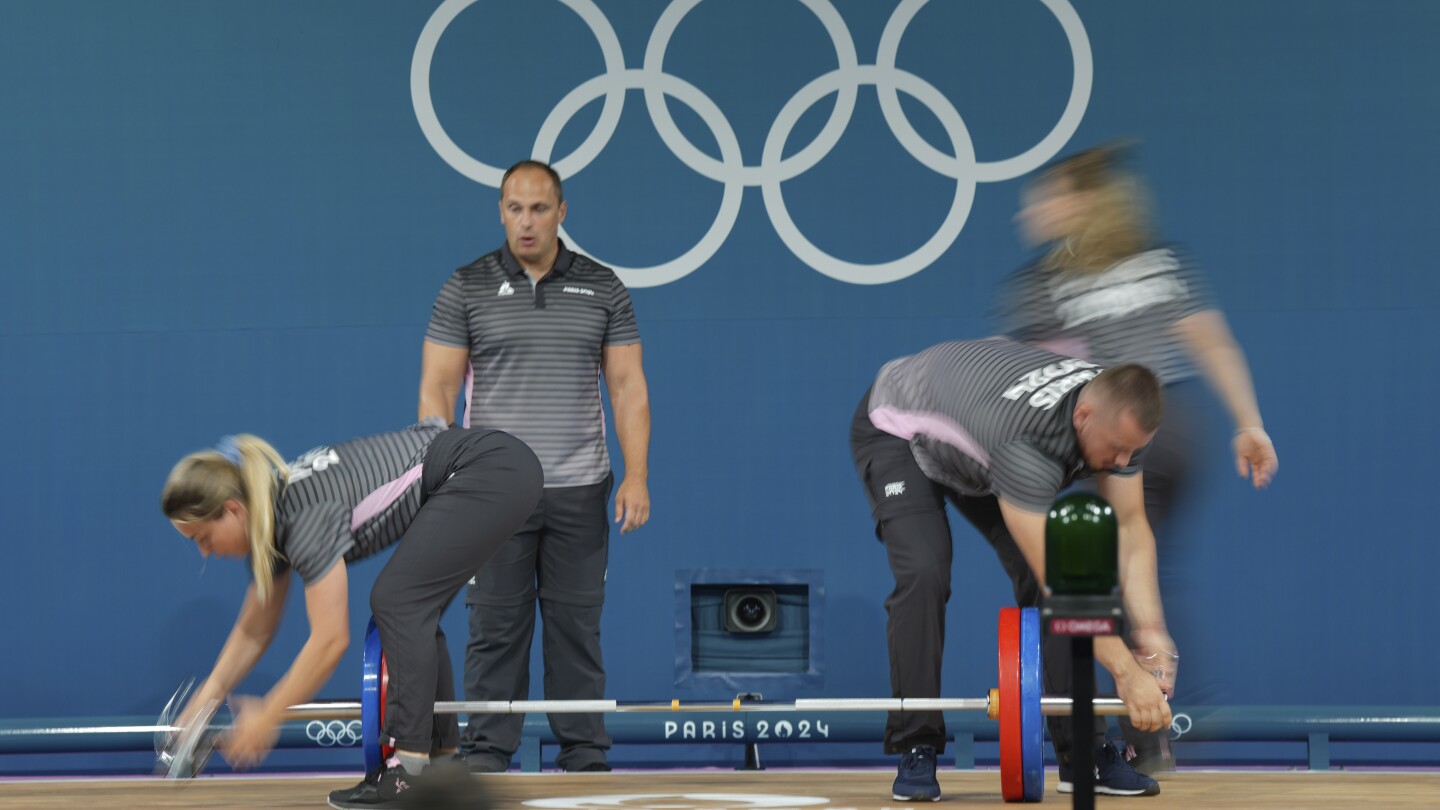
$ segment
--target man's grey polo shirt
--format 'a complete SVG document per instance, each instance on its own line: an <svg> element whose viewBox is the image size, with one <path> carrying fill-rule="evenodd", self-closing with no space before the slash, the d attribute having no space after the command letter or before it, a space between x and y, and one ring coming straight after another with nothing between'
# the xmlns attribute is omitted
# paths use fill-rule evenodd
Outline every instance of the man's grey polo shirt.
<svg viewBox="0 0 1440 810"><path fill-rule="evenodd" d="M610 472L599 378L603 347L638 343L640 339L628 291L612 270L561 245L553 269L535 285L505 246L455 271L437 295L425 340L470 351L470 364L465 383L466 409L463 424L496 428L521 438L536 453L544 469L546 488L598 484Z"/></svg>

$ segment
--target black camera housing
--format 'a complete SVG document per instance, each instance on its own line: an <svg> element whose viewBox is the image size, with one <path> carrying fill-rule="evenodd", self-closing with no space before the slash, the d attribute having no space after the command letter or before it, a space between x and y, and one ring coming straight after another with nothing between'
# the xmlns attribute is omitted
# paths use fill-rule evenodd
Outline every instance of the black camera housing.
<svg viewBox="0 0 1440 810"><path fill-rule="evenodd" d="M778 614L776 593L773 589L763 588L737 588L726 591L724 597L724 620L723 625L726 632L737 634L769 633L778 628Z"/></svg>

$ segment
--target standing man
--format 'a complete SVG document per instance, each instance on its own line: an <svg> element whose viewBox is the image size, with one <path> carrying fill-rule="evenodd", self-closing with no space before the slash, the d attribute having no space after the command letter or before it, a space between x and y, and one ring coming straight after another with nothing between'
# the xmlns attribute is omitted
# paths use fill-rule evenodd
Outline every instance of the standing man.
<svg viewBox="0 0 1440 810"><path fill-rule="evenodd" d="M522 528L469 582L466 600L471 612L465 671L465 697L472 701L526 699L529 695L530 652L537 598L543 623L544 693L547 699L601 699L606 682L599 636L606 573L612 484L599 382L602 374L610 397L626 474L616 492L612 517L625 533L642 526L649 518L648 463L650 416L638 331L628 291L612 270L567 249L557 236L567 211L560 176L547 164L526 159L508 169L501 182L500 217L506 233L505 245L454 272L436 298L423 350L419 416L453 419L455 402L463 381L466 407L463 423L503 429L527 443L540 459L545 475L543 498ZM519 743L524 715L479 714L471 715L460 745L472 772L506 771ZM555 714L549 721L562 746L556 763L566 771L609 771L606 753L611 744L601 714Z"/></svg>
<svg viewBox="0 0 1440 810"><path fill-rule="evenodd" d="M886 364L861 402L851 426L851 447L896 584L886 603L892 695L902 698L940 697L946 604L949 600L953 549L945 505L947 498L992 547L1011 580L1017 605L1039 606L1045 581L1044 528L1049 504L1075 479L1097 476L1098 493L1112 504L1119 526L1119 572L1131 638L1097 638L1094 656L1111 674L1137 728L1150 732L1170 725L1170 712L1162 692L1171 687L1142 668L1137 657L1176 651L1165 624L1156 574L1155 542L1145 515L1139 456L1159 427L1163 408L1159 382L1148 369L1131 363L1102 370L1098 365L1000 338L944 343ZM940 791L934 768L947 739L941 712L893 712L888 718L884 750L903 755L892 791L895 800L939 800ZM1093 739L1074 742L1096 746L1097 794L1155 795L1159 783L1134 771L1115 749L1104 742L1102 720ZM1064 638L1046 644L1046 692L1070 692L1070 660ZM1071 790L1069 718L1053 718L1049 728L1060 766L1059 791Z"/></svg>

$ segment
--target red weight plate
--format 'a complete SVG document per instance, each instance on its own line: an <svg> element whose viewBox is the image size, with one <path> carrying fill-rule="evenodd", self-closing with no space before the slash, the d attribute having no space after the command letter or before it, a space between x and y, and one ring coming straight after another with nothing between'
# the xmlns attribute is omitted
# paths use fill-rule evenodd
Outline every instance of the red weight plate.
<svg viewBox="0 0 1440 810"><path fill-rule="evenodd" d="M1002 796L1007 801L1024 801L1024 768L1022 740L1021 647L1021 616L1019 608L1007 608L1000 610L998 626L998 665L1000 701L1000 752Z"/></svg>
<svg viewBox="0 0 1440 810"><path fill-rule="evenodd" d="M379 720L382 733L385 728L386 707L388 694L388 662L382 651L380 662L379 713ZM387 760L393 756L395 751L392 738L386 738L382 737L381 751L383 760Z"/></svg>

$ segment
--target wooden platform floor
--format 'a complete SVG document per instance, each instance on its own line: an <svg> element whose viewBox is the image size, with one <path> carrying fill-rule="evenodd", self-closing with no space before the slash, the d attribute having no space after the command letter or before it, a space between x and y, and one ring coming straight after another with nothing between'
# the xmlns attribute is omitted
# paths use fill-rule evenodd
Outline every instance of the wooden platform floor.
<svg viewBox="0 0 1440 810"><path fill-rule="evenodd" d="M809 808L820 810L879 810L883 808L917 808L916 804L895 802L888 797L893 772L774 770L750 774L716 771L623 772L608 774L507 774L481 777L496 808L542 808L546 810L725 810ZM1181 772L1162 781L1162 795L1151 798L1098 797L1098 806L1139 810L1179 808L1440 808L1440 772ZM203 778L187 782L135 779L0 782L0 810L123 808L127 810L165 810L171 808L263 808L267 810L313 810L325 807L326 792L355 783L352 777L249 777L245 778ZM933 807L1010 808L1000 798L996 771L941 772L943 799ZM1071 797L1054 792L1055 773L1048 773L1045 805L1069 807Z"/></svg>

